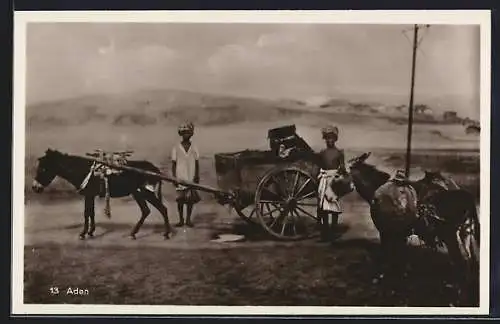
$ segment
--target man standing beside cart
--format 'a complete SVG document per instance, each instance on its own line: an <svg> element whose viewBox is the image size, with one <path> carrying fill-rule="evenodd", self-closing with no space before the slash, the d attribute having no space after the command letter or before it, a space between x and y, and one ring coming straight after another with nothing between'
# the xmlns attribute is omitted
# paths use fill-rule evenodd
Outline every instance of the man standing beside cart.
<svg viewBox="0 0 500 324"><path fill-rule="evenodd" d="M325 141L326 147L318 153L318 164L320 168L319 176L318 199L318 215L320 219L321 231L321 241L329 241L335 239L339 234L339 228L338 226L339 216L342 212L342 207L339 199L344 195L354 190L352 183L348 178L348 174L345 165L345 160L344 151L336 146L339 133L338 127L334 126L327 126L322 129L322 136Z"/></svg>
<svg viewBox="0 0 500 324"><path fill-rule="evenodd" d="M191 142L191 139L194 134L194 126L191 122L179 125L178 133L182 140L173 147L171 155L172 163L172 173L177 179L190 182L199 183L200 178L199 161L199 153L195 144ZM200 196L196 190L180 184L176 184L177 198L176 197L179 217L179 222L175 226L180 227L186 225L189 227L194 227L191 218L194 205L200 201ZM184 217L184 206L186 206L186 221Z"/></svg>

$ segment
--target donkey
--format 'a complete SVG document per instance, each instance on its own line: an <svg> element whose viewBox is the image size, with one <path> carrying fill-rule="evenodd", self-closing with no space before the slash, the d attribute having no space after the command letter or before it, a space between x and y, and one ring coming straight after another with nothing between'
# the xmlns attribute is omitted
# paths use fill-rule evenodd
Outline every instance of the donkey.
<svg viewBox="0 0 500 324"><path fill-rule="evenodd" d="M366 153L352 159L347 163L356 189L360 196L370 204L370 211L373 222L379 232L384 258L391 256L392 261L405 260L403 251L408 236L414 233L418 234L428 245L432 246L436 240L446 245L450 258L460 269L464 269L464 260L471 261L473 266L478 254L476 242L479 242L479 224L474 197L468 192L460 188L450 179L437 172L426 172L422 179L415 181L408 181L402 185L391 184L390 175L364 162L372 153Z"/></svg>
<svg viewBox="0 0 500 324"><path fill-rule="evenodd" d="M391 181L389 174L375 168L374 166L364 163L366 159L370 156L370 153L365 153L360 156L352 159L348 161L348 169L357 192L370 206L370 216L375 226L379 233L381 248L382 268L389 267L385 270L382 269L381 277L388 269L393 274L402 273L402 266L406 264L405 251L407 239L412 233L413 226L417 218L417 194L415 189L410 185L406 183L401 184Z"/></svg>
<svg viewBox="0 0 500 324"><path fill-rule="evenodd" d="M470 285L472 294L476 294L478 290L471 285L476 285L479 275L479 258L480 224L476 206L476 198L469 192L462 189L439 173L426 173L425 177L413 183L417 191L419 199L418 220L415 226L415 232L434 250L438 244L446 246L451 260L458 270L454 272L455 276L454 280L459 283Z"/></svg>
<svg viewBox="0 0 500 324"><path fill-rule="evenodd" d="M40 193L58 176L72 184L84 198L84 227L78 238L84 240L86 236L93 237L95 229L95 197L102 195L102 179L92 173L94 162L84 158L63 153L56 150L47 149L44 156L39 158L35 177L33 181L32 188L35 192ZM161 180L156 178L130 171L125 171L109 175L108 187L110 198L133 196L141 211L141 217L130 233L130 238L135 239L137 233L151 211L147 204L147 201L160 212L164 220L164 238L168 239L172 229L169 222L167 209L162 202L161 188L162 184ZM151 172L160 173L159 169L150 162L142 160L131 160L127 162L129 166ZM83 183L87 184L82 188Z"/></svg>
<svg viewBox="0 0 500 324"><path fill-rule="evenodd" d="M459 261L459 257L457 247L454 243L457 234L471 234L471 236L466 238L474 240L470 244L479 243L480 236L479 225L479 219L476 208L476 198L469 192L462 189L451 179L442 175L439 171L435 172L426 171L424 178L414 182L412 184L417 191L419 203L419 224L424 235L430 235L446 244L450 254L455 256L455 261ZM471 255L468 257L477 258L478 256Z"/></svg>

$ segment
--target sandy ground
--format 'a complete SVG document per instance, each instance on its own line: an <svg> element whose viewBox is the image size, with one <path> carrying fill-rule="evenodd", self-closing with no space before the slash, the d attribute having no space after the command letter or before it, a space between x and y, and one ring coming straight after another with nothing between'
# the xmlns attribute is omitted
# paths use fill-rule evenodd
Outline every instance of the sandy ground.
<svg viewBox="0 0 500 324"><path fill-rule="evenodd" d="M82 201L61 201L46 203L30 202L26 207L26 233L24 283L25 303L52 304L64 303L79 304L205 305L370 306L433 306L448 307L458 305L457 288L449 282L450 266L443 254L431 252L427 249L409 249L408 275L397 281L380 281L374 277L377 273L378 235L369 217L367 204L352 197L345 202L345 211L341 220L345 233L336 244L320 243L315 239L293 242L274 241L268 237L257 239L253 236L247 241L235 243L216 243L210 241L216 234L233 232L242 221L222 207L210 202L200 203L195 211L195 228L179 229L170 240L163 241L161 216L154 211L147 220L135 241L129 239L127 235L139 216L135 202L123 199L112 201L112 219L106 219L102 213L102 200L98 205L96 237L82 241L77 238L82 226ZM90 294L83 296L73 296L63 292L69 287L89 288ZM50 287L61 287L63 293L55 295L48 293ZM464 306L475 305L477 301L464 301ZM171 220L174 224L178 219L172 212Z"/></svg>
<svg viewBox="0 0 500 324"><path fill-rule="evenodd" d="M314 239L298 242L277 242L268 237L261 240L255 240L249 239L243 242L212 242L213 238L222 233L231 233L238 234L238 225L243 223L234 211L212 202L203 202L197 205L193 215L194 228L175 228L175 232L170 240L164 240L161 235L163 228L163 222L159 212L153 209L137 236L135 241L128 238L128 234L138 219L140 214L136 203L129 199L113 199L111 203L112 215L111 219L106 218L103 213L104 204L103 200L96 200L96 230L94 238L83 241L77 239L83 225L83 201L61 201L49 203L30 202L26 205L25 222L25 245L43 245L47 243L107 246L128 246L132 247L143 246L190 249L207 248L250 247L266 245L277 245L316 244ZM344 213L341 219L345 232L340 240L362 239L378 240L378 234L369 216L368 205L360 200L350 198L344 204ZM169 218L172 224L177 223L178 218L174 203L165 202L170 213Z"/></svg>

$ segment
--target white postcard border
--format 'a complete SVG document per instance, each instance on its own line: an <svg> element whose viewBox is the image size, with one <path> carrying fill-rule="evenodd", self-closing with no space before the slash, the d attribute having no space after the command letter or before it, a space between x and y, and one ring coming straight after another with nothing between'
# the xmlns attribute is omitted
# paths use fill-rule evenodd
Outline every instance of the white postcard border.
<svg viewBox="0 0 500 324"><path fill-rule="evenodd" d="M13 164L12 263L12 313L18 315L42 314L67 315L79 314L160 315L312 315L481 315L489 313L489 285L490 262L489 258L490 200L490 109L491 42L490 12L485 10L387 11L365 11L174 11L52 11L25 12L19 11L14 13L14 57ZM480 25L481 42L480 107L481 111L480 160L480 215L481 223L480 306L476 308L430 307L309 307L295 306L291 307L237 306L176 306L116 305L23 304L24 246L24 215L25 111L26 25L31 22L119 22L236 23L308 23L363 24L441 24Z"/></svg>

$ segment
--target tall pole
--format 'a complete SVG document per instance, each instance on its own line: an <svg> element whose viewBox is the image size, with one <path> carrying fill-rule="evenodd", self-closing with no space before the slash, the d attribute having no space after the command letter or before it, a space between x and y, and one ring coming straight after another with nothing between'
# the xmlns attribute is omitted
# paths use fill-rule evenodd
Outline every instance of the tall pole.
<svg viewBox="0 0 500 324"><path fill-rule="evenodd" d="M414 111L413 107L414 95L415 70L416 56L417 45L418 35L418 26L416 23L414 26L413 55L412 61L411 82L410 96L409 107L408 129L407 140L406 165L405 172L406 176L408 179L410 174L411 158L411 145L412 135L413 115Z"/></svg>

